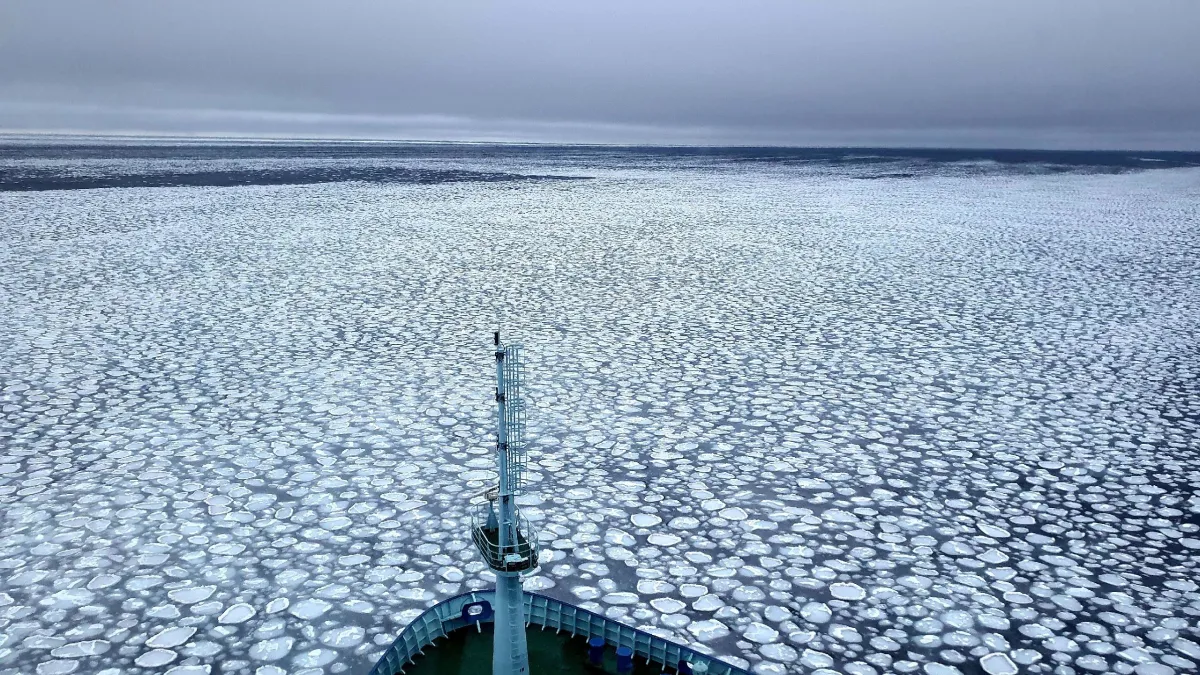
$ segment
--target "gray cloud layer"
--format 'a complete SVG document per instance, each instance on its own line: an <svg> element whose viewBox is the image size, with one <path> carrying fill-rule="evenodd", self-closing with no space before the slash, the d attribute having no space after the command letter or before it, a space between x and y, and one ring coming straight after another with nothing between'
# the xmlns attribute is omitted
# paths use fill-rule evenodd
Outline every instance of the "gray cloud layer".
<svg viewBox="0 0 1200 675"><path fill-rule="evenodd" d="M953 0L722 2L663 0L445 2L264 0L245 2L78 1L9 0L0 6L0 128L232 133L653 142L895 143L1195 147L1200 139L1200 3L1195 0L958 2Z"/></svg>

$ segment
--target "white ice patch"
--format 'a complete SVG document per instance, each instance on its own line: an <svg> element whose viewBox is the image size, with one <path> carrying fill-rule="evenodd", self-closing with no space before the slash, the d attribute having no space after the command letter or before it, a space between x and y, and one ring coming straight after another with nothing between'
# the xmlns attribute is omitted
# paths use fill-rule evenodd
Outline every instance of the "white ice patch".
<svg viewBox="0 0 1200 675"><path fill-rule="evenodd" d="M840 600L854 601L863 599L866 595L865 591L859 585L852 583L835 583L830 585L830 592L833 597Z"/></svg>
<svg viewBox="0 0 1200 675"><path fill-rule="evenodd" d="M134 661L136 665L147 668L156 668L170 663L178 658L178 654L174 650L160 648L151 650L140 655Z"/></svg>
<svg viewBox="0 0 1200 675"><path fill-rule="evenodd" d="M802 618L813 623L826 623L831 619L832 613L828 605L821 603L811 602L804 605L801 609L800 613Z"/></svg>
<svg viewBox="0 0 1200 675"><path fill-rule="evenodd" d="M687 630L700 642L709 642L727 636L730 632L727 626L714 618L700 621L693 621L687 626Z"/></svg>
<svg viewBox="0 0 1200 675"><path fill-rule="evenodd" d="M343 627L328 630L321 634L321 640L322 644L334 648L342 649L357 646L364 640L365 632L363 628L355 626Z"/></svg>
<svg viewBox="0 0 1200 675"><path fill-rule="evenodd" d="M288 612L298 618L307 621L314 619L322 615L333 607L330 603L320 599L311 598L292 604Z"/></svg>
<svg viewBox="0 0 1200 675"><path fill-rule="evenodd" d="M761 644L766 644L774 642L778 638L779 634L776 630L765 624L756 622L751 624L742 632L745 639Z"/></svg>
<svg viewBox="0 0 1200 675"><path fill-rule="evenodd" d="M637 527L646 528L654 527L662 522L662 518L654 514L640 513L636 513L630 516L630 519L633 525Z"/></svg>
<svg viewBox="0 0 1200 675"><path fill-rule="evenodd" d="M257 661L273 661L281 659L290 652L295 641L292 637L280 637L267 640L263 640L256 643L250 648L249 653L250 658Z"/></svg>
<svg viewBox="0 0 1200 675"><path fill-rule="evenodd" d="M224 624L240 624L250 619L256 614L256 610L251 606L245 603L237 603L227 608L218 618L218 622Z"/></svg>
<svg viewBox="0 0 1200 675"><path fill-rule="evenodd" d="M197 628L193 627L174 627L163 630L150 637L146 642L147 645L154 648L169 648L176 647L185 643L197 632Z"/></svg>
<svg viewBox="0 0 1200 675"><path fill-rule="evenodd" d="M206 600L214 594L216 586L198 586L196 587L189 587L173 590L168 593L168 597L173 601L182 604L194 604Z"/></svg>
<svg viewBox="0 0 1200 675"><path fill-rule="evenodd" d="M980 658L980 664L984 671L990 675L1016 675L1020 672L1017 666L1006 654L1000 653L990 653Z"/></svg>

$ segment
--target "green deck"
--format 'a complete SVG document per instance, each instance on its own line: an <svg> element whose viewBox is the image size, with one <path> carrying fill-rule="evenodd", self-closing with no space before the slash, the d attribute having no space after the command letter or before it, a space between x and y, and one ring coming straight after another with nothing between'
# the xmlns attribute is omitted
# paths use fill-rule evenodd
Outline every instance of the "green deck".
<svg viewBox="0 0 1200 675"><path fill-rule="evenodd" d="M486 622L479 633L473 626L454 631L431 647L425 647L423 656L417 656L412 664L405 668L405 675L488 675L491 671L492 649L492 624ZM572 637L567 631L556 634L553 630L541 630L534 625L527 629L530 670L531 675L617 674L615 647L610 645L606 648L604 661L599 667L588 664L588 647L586 639L581 636ZM644 660L635 658L633 673L637 675L660 675L663 671L661 664L647 665Z"/></svg>

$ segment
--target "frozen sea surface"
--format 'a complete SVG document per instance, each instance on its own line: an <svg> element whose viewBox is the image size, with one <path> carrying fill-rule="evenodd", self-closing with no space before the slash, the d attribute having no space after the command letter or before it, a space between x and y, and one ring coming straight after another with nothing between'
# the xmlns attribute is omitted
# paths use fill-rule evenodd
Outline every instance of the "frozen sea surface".
<svg viewBox="0 0 1200 675"><path fill-rule="evenodd" d="M439 598L492 584L465 534L466 500L491 480L490 331L496 327L527 345L532 474L524 511L539 522L545 555L527 586L733 658L761 673L1189 673L1200 664L1200 189L1200 169L1040 171L1023 166L885 158L864 163L572 151L553 156L515 152L405 158L394 165L520 176L573 175L591 180L471 180L13 191L0 194L0 673L338 674L365 671L405 623ZM215 158L81 158L68 154L7 159L6 168L75 174L148 173L140 163L168 162L174 172ZM290 158L257 157L259 169L289 168Z"/></svg>

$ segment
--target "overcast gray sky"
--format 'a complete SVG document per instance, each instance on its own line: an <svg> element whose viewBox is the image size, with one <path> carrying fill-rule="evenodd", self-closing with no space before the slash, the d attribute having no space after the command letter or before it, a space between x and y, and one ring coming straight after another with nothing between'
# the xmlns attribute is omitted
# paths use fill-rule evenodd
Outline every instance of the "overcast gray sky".
<svg viewBox="0 0 1200 675"><path fill-rule="evenodd" d="M99 1L3 0L0 4L0 129L550 141L1082 147L1200 148L1200 0L896 0L892 1L518 0L473 2L380 0Z"/></svg>

